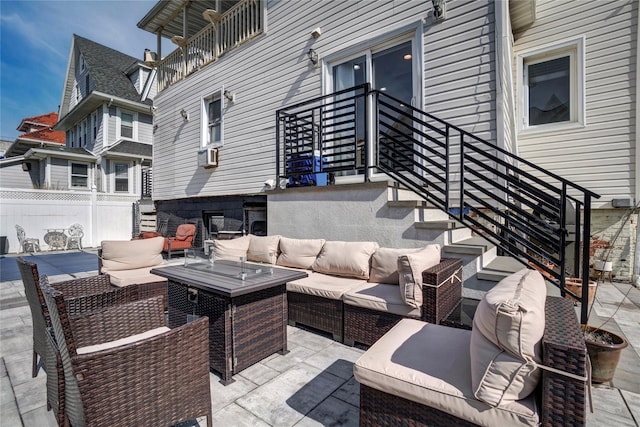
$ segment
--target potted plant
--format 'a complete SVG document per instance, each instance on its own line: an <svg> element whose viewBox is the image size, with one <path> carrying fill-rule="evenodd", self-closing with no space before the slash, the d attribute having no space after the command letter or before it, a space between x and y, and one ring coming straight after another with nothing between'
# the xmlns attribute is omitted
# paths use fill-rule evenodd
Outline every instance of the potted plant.
<svg viewBox="0 0 640 427"><path fill-rule="evenodd" d="M592 369L592 382L597 383L609 382L613 379L620 357L622 350L628 346L628 342L625 339L610 331L595 327L582 325L582 328L588 353L591 361Z"/></svg>

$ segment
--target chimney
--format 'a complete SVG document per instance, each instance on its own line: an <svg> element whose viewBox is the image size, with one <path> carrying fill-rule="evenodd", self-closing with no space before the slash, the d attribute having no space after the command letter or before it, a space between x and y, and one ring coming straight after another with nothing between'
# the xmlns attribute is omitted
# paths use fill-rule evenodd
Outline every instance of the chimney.
<svg viewBox="0 0 640 427"><path fill-rule="evenodd" d="M156 53L147 48L147 49L144 50L144 62L152 62L156 61L157 55Z"/></svg>

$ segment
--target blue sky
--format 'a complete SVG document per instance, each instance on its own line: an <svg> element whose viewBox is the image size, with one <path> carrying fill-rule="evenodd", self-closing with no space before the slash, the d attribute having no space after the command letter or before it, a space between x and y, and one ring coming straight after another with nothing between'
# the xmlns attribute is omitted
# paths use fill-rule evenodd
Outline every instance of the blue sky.
<svg viewBox="0 0 640 427"><path fill-rule="evenodd" d="M24 118L58 111L72 39L74 33L132 56L142 59L145 47L156 51L156 36L140 29L136 25L156 3L156 0L111 1L107 0L86 0L66 1L44 0L36 1L28 0L18 1L0 0L0 139L12 141L21 133L15 129ZM174 46L168 40L163 42L163 54L172 51Z"/></svg>

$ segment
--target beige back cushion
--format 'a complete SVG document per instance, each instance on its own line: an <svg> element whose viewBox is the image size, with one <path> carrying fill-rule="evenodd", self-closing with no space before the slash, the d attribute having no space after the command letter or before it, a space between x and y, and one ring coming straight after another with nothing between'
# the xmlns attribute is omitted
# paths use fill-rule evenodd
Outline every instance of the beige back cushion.
<svg viewBox="0 0 640 427"><path fill-rule="evenodd" d="M214 257L217 259L224 259L238 261L240 257L246 257L251 240L251 236L248 235L237 238L228 240L214 240L213 245Z"/></svg>
<svg viewBox="0 0 640 427"><path fill-rule="evenodd" d="M280 237L280 235L266 236L262 236L250 235L250 241L247 253L247 257L248 261L260 262L264 263L275 264L277 260Z"/></svg>
<svg viewBox="0 0 640 427"><path fill-rule="evenodd" d="M421 307L423 302L422 293L422 287L423 281L422 272L440 263L441 257L440 245L436 244L432 244L425 247L416 252L405 254L398 257L396 262L399 276L399 281L401 297L406 304L416 308Z"/></svg>
<svg viewBox="0 0 640 427"><path fill-rule="evenodd" d="M505 278L492 288L479 303L474 318L470 351L473 393L478 399L495 406L521 399L532 393L537 385L540 373L533 363L540 363L542 356L541 342L545 325L545 313L546 287L542 275L534 270L524 269Z"/></svg>
<svg viewBox="0 0 640 427"><path fill-rule="evenodd" d="M311 269L312 265L315 261L322 248L325 243L325 239L296 239L284 237L280 237L280 254L277 260L277 264L282 266L305 269Z"/></svg>
<svg viewBox="0 0 640 427"><path fill-rule="evenodd" d="M404 249L394 248L389 248L381 247L374 252L371 258L371 268L369 282L389 284L399 284L398 267L398 257L402 255L419 251L423 248L408 248Z"/></svg>
<svg viewBox="0 0 640 427"><path fill-rule="evenodd" d="M110 271L129 270L147 267L157 266L163 264L162 252L164 245L164 237L155 237L155 238L124 241L106 240L101 242L102 256L102 272L106 273Z"/></svg>
<svg viewBox="0 0 640 427"><path fill-rule="evenodd" d="M378 247L377 242L356 242L334 241L327 241L312 266L313 271L328 274L365 279L369 279L370 261L371 257Z"/></svg>

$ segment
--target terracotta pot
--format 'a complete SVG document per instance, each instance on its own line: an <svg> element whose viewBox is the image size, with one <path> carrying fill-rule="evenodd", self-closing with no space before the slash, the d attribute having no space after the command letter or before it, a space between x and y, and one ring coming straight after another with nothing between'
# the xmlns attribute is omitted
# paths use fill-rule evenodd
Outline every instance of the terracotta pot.
<svg viewBox="0 0 640 427"><path fill-rule="evenodd" d="M600 383L609 382L613 379L617 365L619 361L622 350L628 346L628 342L623 338L609 331L587 326L582 326L585 333L585 342L592 365L592 383ZM612 344L605 343L590 339L589 334L593 334L596 330L599 333L606 334L611 338Z"/></svg>
<svg viewBox="0 0 640 427"><path fill-rule="evenodd" d="M566 289L570 291L576 295L580 297L582 296L582 287L583 281L579 278L565 278L565 285ZM597 286L597 282L589 280L588 284L589 288L588 293L588 304L591 305L595 296ZM571 296L564 296L569 299L574 300Z"/></svg>

